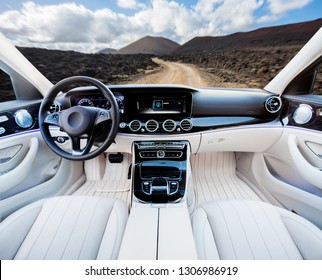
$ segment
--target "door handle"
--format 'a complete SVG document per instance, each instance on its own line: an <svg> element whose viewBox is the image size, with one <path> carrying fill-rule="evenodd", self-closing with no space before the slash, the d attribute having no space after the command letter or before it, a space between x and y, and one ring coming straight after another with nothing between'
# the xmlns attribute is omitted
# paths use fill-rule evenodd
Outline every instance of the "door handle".
<svg viewBox="0 0 322 280"><path fill-rule="evenodd" d="M296 136L292 134L288 136L288 145L290 153L296 168L300 175L307 181L313 185L321 189L322 189L322 171L318 168L310 164L303 156L298 147L297 140Z"/></svg>

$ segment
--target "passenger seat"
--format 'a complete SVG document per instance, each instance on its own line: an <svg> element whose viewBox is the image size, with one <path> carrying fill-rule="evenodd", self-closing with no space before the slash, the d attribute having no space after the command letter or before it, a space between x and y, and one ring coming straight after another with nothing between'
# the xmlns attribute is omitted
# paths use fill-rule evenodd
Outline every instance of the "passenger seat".
<svg viewBox="0 0 322 280"><path fill-rule="evenodd" d="M196 210L192 220L194 236L199 259L216 259L233 260L237 259L244 260L262 259L266 260L271 259L279 260L284 259L322 259L322 231L317 227L303 218L287 210L259 201L237 200L218 200L204 203Z"/></svg>

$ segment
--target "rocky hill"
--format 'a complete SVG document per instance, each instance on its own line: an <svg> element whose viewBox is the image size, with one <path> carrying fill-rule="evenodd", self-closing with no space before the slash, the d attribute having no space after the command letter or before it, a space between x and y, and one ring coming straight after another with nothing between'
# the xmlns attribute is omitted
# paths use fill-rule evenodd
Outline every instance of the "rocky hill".
<svg viewBox="0 0 322 280"><path fill-rule="evenodd" d="M296 54L301 48L322 26L322 19L312 21L258 29L250 32L240 33L219 37L197 37L186 43L169 55L164 57L165 60L176 61L193 64L203 69L206 74L213 78L214 82L211 86L215 86L219 78L220 85L231 84L236 84L243 85L247 87L264 87Z"/></svg>
<svg viewBox="0 0 322 280"><path fill-rule="evenodd" d="M179 54L204 51L227 50L237 50L253 48L271 47L292 46L296 45L297 46L302 45L312 37L322 25L322 18L312 21L304 22L271 27L262 28L248 32L240 32L225 36L211 37L212 36L196 37L179 47L174 52Z"/></svg>
<svg viewBox="0 0 322 280"><path fill-rule="evenodd" d="M168 54L172 52L181 46L177 43L168 39L162 37L158 37L146 36L128 45L113 53L114 54L145 54L158 55L156 56Z"/></svg>
<svg viewBox="0 0 322 280"><path fill-rule="evenodd" d="M27 59L43 74L52 82L55 84L60 80L70 76L83 75L96 78L107 84L117 84L130 82L142 76L145 72L155 68L157 65L151 60L151 56L142 54L132 55L118 55L96 54L87 54L71 51L52 50L37 48L18 48ZM0 102L6 100L10 100L14 98L11 85L10 77L0 70Z"/></svg>
<svg viewBox="0 0 322 280"><path fill-rule="evenodd" d="M98 53L105 54L112 54L118 50L111 48L105 48L99 51L98 52Z"/></svg>

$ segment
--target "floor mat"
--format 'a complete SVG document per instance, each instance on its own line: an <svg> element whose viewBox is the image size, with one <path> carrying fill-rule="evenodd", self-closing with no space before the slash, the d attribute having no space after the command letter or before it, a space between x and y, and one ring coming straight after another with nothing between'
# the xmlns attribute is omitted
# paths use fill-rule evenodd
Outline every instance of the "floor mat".
<svg viewBox="0 0 322 280"><path fill-rule="evenodd" d="M107 156L106 161L105 171L102 179L98 180L89 180L74 193L74 195L82 195L103 196L120 199L125 201L129 206L131 195L131 179L128 179L128 174L132 159L130 154L123 154L123 163L110 163Z"/></svg>
<svg viewBox="0 0 322 280"><path fill-rule="evenodd" d="M257 194L245 183L236 176L236 165L235 154L232 152L213 152L211 153L202 153L191 156L193 186L196 194L196 206L203 202L211 200L230 199L243 199L260 200Z"/></svg>

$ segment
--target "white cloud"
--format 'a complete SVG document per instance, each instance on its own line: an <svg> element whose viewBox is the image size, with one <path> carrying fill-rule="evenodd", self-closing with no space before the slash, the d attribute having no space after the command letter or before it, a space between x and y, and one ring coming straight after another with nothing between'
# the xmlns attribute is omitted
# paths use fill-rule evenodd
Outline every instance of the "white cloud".
<svg viewBox="0 0 322 280"><path fill-rule="evenodd" d="M127 9L133 9L137 8L138 4L136 0L117 0L117 5L122 8Z"/></svg>
<svg viewBox="0 0 322 280"><path fill-rule="evenodd" d="M54 46L58 46L64 49L72 47L78 50L90 52L97 50L97 47L103 43L105 48L108 45L115 45L115 47L119 47L115 40L124 32L133 32L134 30L131 26L130 19L122 14L117 14L108 9L102 9L94 12L81 5L77 5L73 3L68 3L56 5L39 5L32 2L24 3L21 11L10 11L0 14L0 31L15 42L14 43L26 46L30 45L43 47Z"/></svg>
<svg viewBox="0 0 322 280"><path fill-rule="evenodd" d="M267 4L269 12L269 13L263 16L258 19L257 20L258 23L267 23L276 21L280 19L286 15L289 11L300 9L306 6L313 1L311 0L300 0L302 1L296 0L267 0Z"/></svg>
<svg viewBox="0 0 322 280"><path fill-rule="evenodd" d="M197 31L199 35L222 35L232 33L238 31L243 31L251 28L256 20L255 15L256 10L260 8L264 4L264 0L242 0L244 1L236 0L199 0L197 4L194 6L194 10L198 17L203 19L201 28Z"/></svg>
<svg viewBox="0 0 322 280"><path fill-rule="evenodd" d="M272 14L283 14L288 12L292 10L300 9L304 7L311 2L313 1L311 0L300 0L302 1L296 0L268 0L269 6L269 8Z"/></svg>
<svg viewBox="0 0 322 280"><path fill-rule="evenodd" d="M81 5L69 2L55 5L41 5L30 2L25 2L20 10L9 10L0 14L0 31L17 45L67 49L72 49L85 52L94 52L105 47L120 48L146 35L163 36L182 43L196 36L213 35L222 35L254 28L258 22L271 22L285 15L288 11L301 8L312 0L304 0L300 1L290 0L198 0L194 6L188 6L173 0L151 0L146 4L136 0L118 0L117 3L121 8L132 9L132 15L114 12L108 8L100 9L93 11ZM268 14L258 18L255 13L260 9L268 9Z"/></svg>

